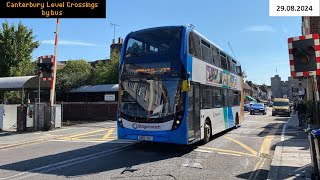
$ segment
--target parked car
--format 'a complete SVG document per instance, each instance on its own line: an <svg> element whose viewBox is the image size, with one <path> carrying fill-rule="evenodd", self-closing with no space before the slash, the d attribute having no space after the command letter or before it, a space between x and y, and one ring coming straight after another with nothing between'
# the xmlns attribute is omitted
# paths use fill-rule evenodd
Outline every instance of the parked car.
<svg viewBox="0 0 320 180"><path fill-rule="evenodd" d="M265 115L267 111L266 109L266 105L265 107L264 103L256 103L252 105L250 109L250 114L253 115L256 113L263 113L261 114Z"/></svg>
<svg viewBox="0 0 320 180"><path fill-rule="evenodd" d="M244 104L244 111L250 111L250 105L251 104L248 103Z"/></svg>

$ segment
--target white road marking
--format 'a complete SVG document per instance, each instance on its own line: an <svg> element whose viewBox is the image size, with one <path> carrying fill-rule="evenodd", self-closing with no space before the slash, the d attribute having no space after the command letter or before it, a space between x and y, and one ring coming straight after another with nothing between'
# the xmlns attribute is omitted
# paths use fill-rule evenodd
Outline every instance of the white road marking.
<svg viewBox="0 0 320 180"><path fill-rule="evenodd" d="M281 141L284 141L285 139L285 133L286 127L288 123L291 119L291 117L289 117L288 120L283 127L281 135Z"/></svg>
<svg viewBox="0 0 320 180"><path fill-rule="evenodd" d="M22 172L18 174L12 176L1 178L0 179L0 180L11 179L15 178L16 179L24 179L28 177L32 177L33 176L41 174L39 173L44 173L49 172L54 170L59 169L84 162L95 159L105 156L109 155L126 150L127 149L134 145L135 144L130 144L125 146L113 149L100 152L84 156L71 159L52 164L29 170L28 172Z"/></svg>
<svg viewBox="0 0 320 180"><path fill-rule="evenodd" d="M211 153L213 152L208 150L195 149L194 151L198 152Z"/></svg>
<svg viewBox="0 0 320 180"><path fill-rule="evenodd" d="M242 155L228 153L218 152L218 154L230 155L235 156L239 156L240 157Z"/></svg>

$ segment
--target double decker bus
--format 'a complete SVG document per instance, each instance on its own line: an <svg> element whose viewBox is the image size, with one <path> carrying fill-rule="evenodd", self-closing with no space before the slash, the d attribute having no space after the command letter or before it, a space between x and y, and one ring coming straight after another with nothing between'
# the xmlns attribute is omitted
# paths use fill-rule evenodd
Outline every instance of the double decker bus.
<svg viewBox="0 0 320 180"><path fill-rule="evenodd" d="M161 142L179 144L191 144L201 140L205 143L209 142L211 136L239 125L243 119L244 102L243 93L243 81L240 63L202 35L196 31L192 25L185 26L169 26L150 28L132 32L127 35L122 46L119 67L119 95L118 102L117 127L118 139L124 139Z"/></svg>

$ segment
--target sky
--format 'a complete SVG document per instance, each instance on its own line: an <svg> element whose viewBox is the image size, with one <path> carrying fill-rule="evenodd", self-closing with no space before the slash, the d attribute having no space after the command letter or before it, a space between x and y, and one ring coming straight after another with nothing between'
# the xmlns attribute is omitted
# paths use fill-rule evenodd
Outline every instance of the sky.
<svg viewBox="0 0 320 180"><path fill-rule="evenodd" d="M277 74L285 81L290 74L287 38L301 35L301 17L273 17L269 16L269 0L225 0L221 1L215 0L203 0L199 1L191 0L163 0L159 1L139 0L107 0L106 6L107 12L107 18L88 19L74 19L66 18L60 20L60 28L58 52L58 61L81 59L92 61L109 58L110 54L110 46L112 42L114 30L110 23L121 25L116 28L116 40L119 36L124 39L127 34L133 31L145 28L169 25L182 25L193 24L196 30L213 42L235 57L241 64L247 76L246 79L258 84L265 84L270 85L270 78ZM33 29L36 39L41 42L40 47L32 53L34 58L44 55L50 55L54 53L54 34L56 27L56 19L42 19L0 19L0 24L6 20L10 23L16 24L20 21L25 25Z"/></svg>

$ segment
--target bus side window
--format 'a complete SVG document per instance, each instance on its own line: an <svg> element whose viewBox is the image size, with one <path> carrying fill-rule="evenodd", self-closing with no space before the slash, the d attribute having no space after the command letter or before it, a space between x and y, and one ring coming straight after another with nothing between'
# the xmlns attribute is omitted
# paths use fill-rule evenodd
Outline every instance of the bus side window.
<svg viewBox="0 0 320 180"><path fill-rule="evenodd" d="M208 109L212 108L212 103L213 105L212 100L213 100L212 95L213 97L212 88L209 86L202 86L202 103L201 107L204 109Z"/></svg>
<svg viewBox="0 0 320 180"><path fill-rule="evenodd" d="M211 49L210 44L202 39L201 40L201 48L202 56L202 60L210 64L213 64L212 59Z"/></svg>
<svg viewBox="0 0 320 180"><path fill-rule="evenodd" d="M240 104L240 95L239 91L234 91L233 94L233 105L235 106L239 106Z"/></svg>
<svg viewBox="0 0 320 180"><path fill-rule="evenodd" d="M227 106L228 105L227 100L227 89L220 89L221 95L221 105L223 106Z"/></svg>
<svg viewBox="0 0 320 180"><path fill-rule="evenodd" d="M200 42L200 38L199 36L192 32L190 32L189 35L189 54L190 54L200 59L201 59L201 55Z"/></svg>
<svg viewBox="0 0 320 180"><path fill-rule="evenodd" d="M242 76L242 71L241 66L237 66L237 71L239 76Z"/></svg>
<svg viewBox="0 0 320 180"><path fill-rule="evenodd" d="M235 60L232 59L231 64L231 72L235 74L239 74L237 72L237 68L236 64L237 64Z"/></svg>
<svg viewBox="0 0 320 180"><path fill-rule="evenodd" d="M220 57L219 52L217 48L211 45L212 49L212 52L213 64L218 67L221 67L220 62Z"/></svg>
<svg viewBox="0 0 320 180"><path fill-rule="evenodd" d="M231 59L228 55L227 58L227 70L231 72L232 71L231 66Z"/></svg>
<svg viewBox="0 0 320 180"><path fill-rule="evenodd" d="M220 94L220 90L217 88L213 87L213 108L217 108L222 107L222 96Z"/></svg>
<svg viewBox="0 0 320 180"><path fill-rule="evenodd" d="M227 60L227 58L225 54L221 52L220 53L220 58L221 62L220 65L221 63L221 68L225 69L226 71L228 69Z"/></svg>

